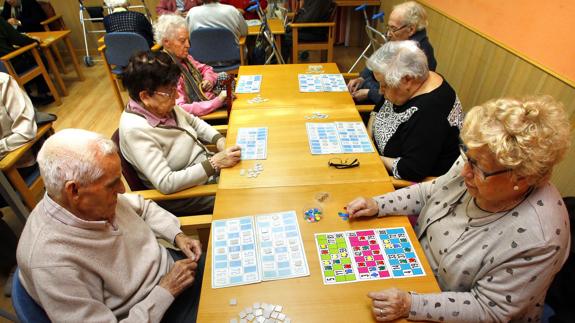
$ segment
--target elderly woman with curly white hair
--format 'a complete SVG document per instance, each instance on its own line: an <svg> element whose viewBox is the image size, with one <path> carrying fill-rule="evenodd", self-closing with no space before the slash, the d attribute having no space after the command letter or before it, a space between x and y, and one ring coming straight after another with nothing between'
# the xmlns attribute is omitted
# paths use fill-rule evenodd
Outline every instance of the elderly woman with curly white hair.
<svg viewBox="0 0 575 323"><path fill-rule="evenodd" d="M387 42L369 58L367 64L380 84L380 92L385 98L371 113L368 129L372 134L377 148L388 171L396 178L417 181L429 176L440 176L448 170L458 156L458 143L459 129L463 120L463 114L460 102L454 90L442 76L429 70L425 55L414 41Z"/></svg>
<svg viewBox="0 0 575 323"><path fill-rule="evenodd" d="M417 294L395 289L368 293L373 300L372 310L379 322L404 317L413 320L476 322L507 321L539 322L546 292L555 274L559 271L569 254L570 230L568 214L558 191L549 181L554 166L562 159L570 144L570 126L561 104L548 97L529 97L524 99L497 99L473 108L467 115L461 134L461 155L447 174L431 182L426 182L374 198L357 198L346 206L351 218L363 216L384 216L406 212L420 215L414 228L442 292L433 294Z"/></svg>
<svg viewBox="0 0 575 323"><path fill-rule="evenodd" d="M177 95L176 103L187 112L197 116L203 116L223 106L227 97L223 80L227 79L227 73L216 73L211 66L196 61L188 52L190 47L188 29L185 19L177 15L167 14L159 17L154 27L154 37L157 43L163 46L165 52L169 54L182 73L177 85Z"/></svg>

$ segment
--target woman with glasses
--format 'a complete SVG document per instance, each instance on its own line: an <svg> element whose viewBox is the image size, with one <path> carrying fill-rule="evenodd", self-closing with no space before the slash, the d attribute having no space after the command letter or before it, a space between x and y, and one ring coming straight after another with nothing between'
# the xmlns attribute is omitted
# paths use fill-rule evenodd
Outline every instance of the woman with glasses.
<svg viewBox="0 0 575 323"><path fill-rule="evenodd" d="M203 116L223 106L227 98L224 83L228 76L225 72L217 74L211 66L196 61L189 53L190 46L188 29L185 19L177 15L166 14L159 17L154 27L154 37L157 43L163 46L164 51L169 55L181 72L181 76L177 84L177 96L176 103L187 112L197 116Z"/></svg>
<svg viewBox="0 0 575 323"><path fill-rule="evenodd" d="M449 169L459 154L458 145L459 129L463 121L463 114L460 102L454 90L441 75L428 70L426 57L414 41L387 42L371 56L366 65L373 71L380 85L380 93L386 98L371 111L368 126L380 155L389 173L397 178L413 181L419 181L428 176L440 176Z"/></svg>
<svg viewBox="0 0 575 323"><path fill-rule="evenodd" d="M129 93L130 100L120 119L119 132L120 149L123 156L134 168L145 186L151 189L156 189L165 194L169 194L198 185L217 182L220 169L234 166L239 162L241 153L238 146L225 148L225 139L219 132L199 118L188 113L176 104L177 86L180 75L180 70L166 53L143 52L132 56L123 75L123 82ZM214 200L212 196L191 199L171 201L158 204L177 215L211 212ZM219 153L213 154L206 148L206 144L215 144Z"/></svg>
<svg viewBox="0 0 575 323"><path fill-rule="evenodd" d="M389 17L385 34L388 41L394 41L411 40L416 41L425 54L427 58L429 70L435 71L437 64L434 55L433 47L430 43L426 32L426 28L428 24L426 11L421 5L414 1L408 1L395 6ZM348 88L355 101L368 104L377 104L383 99L379 92L379 84L372 72L366 67L360 74L360 78L352 79L348 84Z"/></svg>
<svg viewBox="0 0 575 323"><path fill-rule="evenodd" d="M431 294L418 294L396 289L391 289L370 293L373 303L373 312L379 322L404 317L413 320L477 322L506 321L539 322L547 289L569 255L570 231L568 214L559 192L549 181L553 168L564 156L570 144L570 126L562 105L548 96L520 99L497 99L473 108L466 116L461 135L461 156L448 173L431 182L426 182L373 198L357 198L348 204L347 209L351 219L366 216L386 216L394 214L420 214L414 228L442 292Z"/></svg>

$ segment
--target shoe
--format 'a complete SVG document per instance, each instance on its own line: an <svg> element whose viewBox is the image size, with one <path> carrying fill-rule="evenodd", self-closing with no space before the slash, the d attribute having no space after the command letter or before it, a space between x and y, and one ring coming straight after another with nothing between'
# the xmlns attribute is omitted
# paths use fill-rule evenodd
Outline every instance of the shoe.
<svg viewBox="0 0 575 323"><path fill-rule="evenodd" d="M42 106L47 105L55 101L53 97L53 96L46 95L43 95L39 96L30 96L31 102L32 100L33 105L38 106Z"/></svg>

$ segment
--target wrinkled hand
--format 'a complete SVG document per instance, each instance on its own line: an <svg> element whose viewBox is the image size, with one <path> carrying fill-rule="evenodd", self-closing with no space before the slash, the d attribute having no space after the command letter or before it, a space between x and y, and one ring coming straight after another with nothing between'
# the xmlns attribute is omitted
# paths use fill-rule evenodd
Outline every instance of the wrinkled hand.
<svg viewBox="0 0 575 323"><path fill-rule="evenodd" d="M191 259L185 259L176 261L174 265L168 273L160 280L159 285L167 290L171 294L176 297L183 291L188 287L193 284L195 278L197 266L197 262Z"/></svg>
<svg viewBox="0 0 575 323"><path fill-rule="evenodd" d="M220 137L216 143L216 147L218 151L219 152L224 150L225 148L226 139L225 137Z"/></svg>
<svg viewBox="0 0 575 323"><path fill-rule="evenodd" d="M212 160L217 167L221 169L235 166L240 160L241 154L241 150L240 146L235 145L217 153L212 157Z"/></svg>
<svg viewBox="0 0 575 323"><path fill-rule="evenodd" d="M201 83L201 87L203 90L208 92L212 90L213 86L212 82L211 82L207 80L203 80Z"/></svg>
<svg viewBox="0 0 575 323"><path fill-rule="evenodd" d="M353 97L355 101L359 102L364 101L368 99L369 90L367 89L361 89L352 93L352 97Z"/></svg>
<svg viewBox="0 0 575 323"><path fill-rule="evenodd" d="M350 93L354 93L355 92L361 87L364 82L364 80L362 77L358 77L360 78L353 79L348 82L347 86Z"/></svg>
<svg viewBox="0 0 575 323"><path fill-rule="evenodd" d="M191 238L183 233L179 233L174 240L175 245L187 256L187 258L191 259L197 262L200 258L202 254L201 243L197 240Z"/></svg>
<svg viewBox="0 0 575 323"><path fill-rule="evenodd" d="M377 321L381 322L386 321L390 321L408 316L411 306L411 295L404 291L396 288L392 288L376 292L371 292L367 294L372 300L372 311Z"/></svg>
<svg viewBox="0 0 575 323"><path fill-rule="evenodd" d="M6 21L11 25L15 26L19 26L21 24L19 20L15 18L10 18Z"/></svg>
<svg viewBox="0 0 575 323"><path fill-rule="evenodd" d="M357 218L363 216L373 216L377 215L379 211L377 203L371 198L359 197L350 202L346 207L346 210L350 218Z"/></svg>

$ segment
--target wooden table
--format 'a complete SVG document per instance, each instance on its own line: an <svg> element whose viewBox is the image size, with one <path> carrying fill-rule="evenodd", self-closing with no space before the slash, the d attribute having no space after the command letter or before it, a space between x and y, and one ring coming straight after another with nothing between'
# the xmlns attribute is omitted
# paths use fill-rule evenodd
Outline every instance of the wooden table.
<svg viewBox="0 0 575 323"><path fill-rule="evenodd" d="M354 105L334 107L333 106L311 106L275 108L233 110L230 119L227 137L227 145L231 147L236 141L238 127L268 127L267 160L244 160L234 167L222 169L218 187L222 189L289 186L318 184L366 182L390 181L388 174L375 148L373 153L341 154L311 155L306 128L306 122L323 122L352 121L361 122L361 118ZM334 158L347 159L352 160L356 157L360 163L359 167L347 169L337 169L328 166L328 161ZM252 168L255 163L261 163L265 169L256 179L240 175L240 170ZM326 119L305 119L305 116L310 115L315 112L324 113L330 116Z"/></svg>
<svg viewBox="0 0 575 323"><path fill-rule="evenodd" d="M68 96L68 91L62 79L51 52L51 48L55 48L57 42L62 40L64 42L70 56L79 79L84 81L84 77L71 42L69 36L72 32L69 30L64 30L60 31L34 32L26 33L32 37L40 40L40 45L47 60L50 69L59 86L63 96ZM64 69L63 73L67 73Z"/></svg>
<svg viewBox="0 0 575 323"><path fill-rule="evenodd" d="M285 34L285 27L283 21L277 18L273 18L267 20L271 32L274 36L277 49L281 54L281 36ZM255 26L248 26L248 36L257 36L260 32L260 24Z"/></svg>
<svg viewBox="0 0 575 323"><path fill-rule="evenodd" d="M349 92L335 92L305 93L299 92L299 87L298 74L309 73L308 69L310 65L319 65L323 66L323 73L334 74L341 73L335 63L323 63L319 64L298 64L272 65L240 66L239 75L252 75L257 74L262 75L262 83L259 95L270 100L266 102L256 103L251 103L247 102L259 94L236 94L237 98L233 103L233 111L247 108L274 107L326 106L349 105L354 105L354 102Z"/></svg>
<svg viewBox="0 0 575 323"><path fill-rule="evenodd" d="M394 190L390 182L373 183L333 184L307 186L236 190L218 189L213 219L220 219L290 210L296 210L311 276L217 289L211 289L211 245L208 248L198 315L198 322L229 322L233 317L237 318L240 311L256 302L262 302L282 305L284 313L295 322L373 322L370 299L366 296L368 292L393 287L424 293L440 291L415 235L406 217L402 216L395 216L382 219L372 218L366 220L342 221L337 214L350 200L360 195L371 196ZM332 285L323 285L317 251L314 241L314 233L398 226L406 227L409 236L422 262L427 275L422 277L382 280ZM320 192L326 192L330 195L321 205L325 215L319 223L308 223L303 220L303 209L315 201L315 195ZM237 299L237 306L228 306L231 298Z"/></svg>

